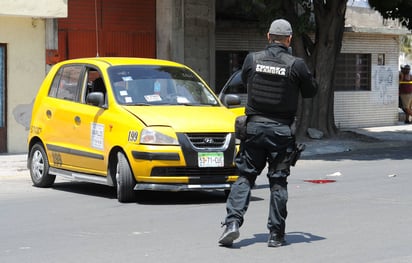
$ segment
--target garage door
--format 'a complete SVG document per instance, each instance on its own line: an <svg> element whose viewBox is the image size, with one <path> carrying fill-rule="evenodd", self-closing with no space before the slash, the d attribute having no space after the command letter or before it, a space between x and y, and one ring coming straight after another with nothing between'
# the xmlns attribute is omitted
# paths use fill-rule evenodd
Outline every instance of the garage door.
<svg viewBox="0 0 412 263"><path fill-rule="evenodd" d="M110 56L156 57L156 0L118 0L114 1L108 0L70 0L68 3L68 18L59 19L58 23L59 27L59 48L58 52L61 60L81 57Z"/></svg>

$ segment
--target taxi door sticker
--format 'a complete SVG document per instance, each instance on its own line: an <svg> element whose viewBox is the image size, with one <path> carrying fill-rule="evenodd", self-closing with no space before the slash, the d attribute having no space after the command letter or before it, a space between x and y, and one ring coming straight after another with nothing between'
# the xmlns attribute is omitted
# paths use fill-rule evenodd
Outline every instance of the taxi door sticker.
<svg viewBox="0 0 412 263"><path fill-rule="evenodd" d="M91 147L99 150L103 150L104 148L104 124L95 123L91 123Z"/></svg>

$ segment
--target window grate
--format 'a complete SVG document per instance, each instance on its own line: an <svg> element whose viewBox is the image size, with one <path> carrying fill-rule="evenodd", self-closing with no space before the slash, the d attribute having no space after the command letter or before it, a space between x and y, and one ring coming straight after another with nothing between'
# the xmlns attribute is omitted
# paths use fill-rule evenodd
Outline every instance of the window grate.
<svg viewBox="0 0 412 263"><path fill-rule="evenodd" d="M371 54L358 54L342 53L338 55L336 63L334 79L334 85L335 91L354 91L361 90L365 91L371 90Z"/></svg>

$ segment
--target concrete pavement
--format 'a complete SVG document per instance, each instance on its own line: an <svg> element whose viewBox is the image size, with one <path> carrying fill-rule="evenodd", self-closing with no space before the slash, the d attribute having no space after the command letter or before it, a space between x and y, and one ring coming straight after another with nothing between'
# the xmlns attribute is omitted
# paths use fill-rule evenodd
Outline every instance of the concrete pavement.
<svg viewBox="0 0 412 263"><path fill-rule="evenodd" d="M107 193L107 188L78 184L72 187L63 183L54 187L53 191L31 187L29 172L26 167L26 153L0 155L0 180L2 216L3 224L0 254L1 262L52 262L64 255L63 262L72 262L80 257L85 262L109 262L115 258L122 262L137 258L142 262L251 262L263 262L270 261L294 263L352 262L385 263L411 262L412 258L409 245L412 234L410 226L412 215L410 211L411 197L409 189L412 182L410 175L410 158L369 160L346 158L328 161L326 155L320 156L315 155L346 151L355 151L351 157L356 156L356 150L375 148L379 150L389 146L402 146L412 143L412 125L399 124L394 126L346 130L334 139L308 140L305 154L315 156L298 162L289 179L289 195L286 239L289 245L276 249L267 248L266 218L268 206L268 185L265 173L258 177L245 223L241 230L241 236L230 249L218 247L217 240L223 230L218 226L225 214L224 195L197 195L161 193L149 194L138 204L116 204L115 192ZM331 178L337 182L326 184L311 183L307 180ZM101 250L106 244L110 244L111 249ZM196 221L191 219L196 214Z"/></svg>
<svg viewBox="0 0 412 263"><path fill-rule="evenodd" d="M375 127L351 129L342 130L338 136L330 139L326 138L318 140L315 139L303 141L306 145L306 149L302 154L302 156L310 156L320 154L336 153L338 152L353 151L358 149L373 148L380 148L404 146L406 142L412 143L412 124L407 125L400 121L397 125L389 126Z"/></svg>
<svg viewBox="0 0 412 263"><path fill-rule="evenodd" d="M0 176L12 176L21 175L28 176L28 171L26 163L27 155L27 154L23 153L25 154L4 154L0 155Z"/></svg>
<svg viewBox="0 0 412 263"><path fill-rule="evenodd" d="M379 148L403 146L407 143L412 143L412 124L407 125L400 121L398 125L390 126L363 128L342 130L339 136L330 139L326 138L317 140L315 139L303 141L307 146L306 149L302 154L303 157L316 155L348 151L353 151L357 149L372 148ZM0 155L0 176L14 175L19 174L27 176L28 172L26 165L27 153L22 153L18 154L6 154Z"/></svg>

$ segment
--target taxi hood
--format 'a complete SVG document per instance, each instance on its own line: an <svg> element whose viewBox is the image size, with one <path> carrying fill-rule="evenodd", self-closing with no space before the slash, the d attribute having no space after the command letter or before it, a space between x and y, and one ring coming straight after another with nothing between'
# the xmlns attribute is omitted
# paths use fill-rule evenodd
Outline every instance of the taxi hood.
<svg viewBox="0 0 412 263"><path fill-rule="evenodd" d="M170 126L177 132L234 132L234 126L236 115L226 108L221 106L170 106L166 105L164 106L125 106L124 108L137 117L148 126Z"/></svg>

